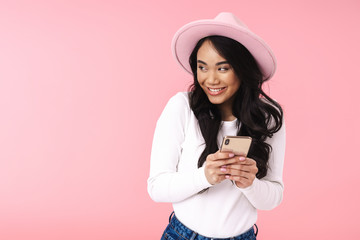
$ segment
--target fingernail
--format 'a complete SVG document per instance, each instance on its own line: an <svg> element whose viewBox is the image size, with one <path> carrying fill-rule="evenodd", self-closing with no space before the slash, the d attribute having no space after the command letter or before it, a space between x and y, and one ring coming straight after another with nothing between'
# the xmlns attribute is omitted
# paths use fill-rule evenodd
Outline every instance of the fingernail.
<svg viewBox="0 0 360 240"><path fill-rule="evenodd" d="M222 172L226 172L226 169L227 168L223 167L220 169Z"/></svg>
<svg viewBox="0 0 360 240"><path fill-rule="evenodd" d="M245 159L245 157L241 156L239 159L240 161L244 161Z"/></svg>
<svg viewBox="0 0 360 240"><path fill-rule="evenodd" d="M231 177L229 175L225 175L225 178L228 179Z"/></svg>
<svg viewBox="0 0 360 240"><path fill-rule="evenodd" d="M236 155L233 153L229 153L229 157L234 157Z"/></svg>

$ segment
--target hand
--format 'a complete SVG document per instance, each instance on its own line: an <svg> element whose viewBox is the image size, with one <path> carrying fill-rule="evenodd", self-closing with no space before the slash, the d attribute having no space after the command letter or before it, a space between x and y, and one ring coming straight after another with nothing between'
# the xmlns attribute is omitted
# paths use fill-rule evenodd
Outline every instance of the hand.
<svg viewBox="0 0 360 240"><path fill-rule="evenodd" d="M256 177L258 170L256 163L256 161L250 158L246 158L243 156L238 156L236 157L240 160L239 161L233 164L226 166L226 171L223 173L226 173L225 178L228 179L235 181L235 184L240 188L245 188L251 186L253 182Z"/></svg>
<svg viewBox="0 0 360 240"><path fill-rule="evenodd" d="M228 152L223 152L217 151L217 152L213 154L209 154L206 159L205 170L205 175L209 183L213 185L219 183L225 179L226 179L226 174L223 170L227 168L226 165L233 164L239 162L239 157L235 157L234 153Z"/></svg>

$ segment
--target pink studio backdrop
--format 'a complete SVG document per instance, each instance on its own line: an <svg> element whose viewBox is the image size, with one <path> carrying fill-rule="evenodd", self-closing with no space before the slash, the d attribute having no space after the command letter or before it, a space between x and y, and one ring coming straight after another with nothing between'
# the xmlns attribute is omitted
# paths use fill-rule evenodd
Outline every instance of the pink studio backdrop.
<svg viewBox="0 0 360 240"><path fill-rule="evenodd" d="M159 239L171 210L170 203L153 203L147 193L146 186L152 137L156 121L168 99L177 92L186 90L192 78L177 66L171 55L170 46L172 36L178 28L187 22L203 18L213 18L221 11L231 11L268 42L278 59L278 71L265 89L284 106L287 129L287 147L284 177L285 183L284 202L276 210L259 212L259 239L360 239L358 223L359 209L359 169L358 144L360 114L357 96L359 82L360 2L355 0L333 1L265 1L144 1L0 1L0 240L107 239Z"/></svg>

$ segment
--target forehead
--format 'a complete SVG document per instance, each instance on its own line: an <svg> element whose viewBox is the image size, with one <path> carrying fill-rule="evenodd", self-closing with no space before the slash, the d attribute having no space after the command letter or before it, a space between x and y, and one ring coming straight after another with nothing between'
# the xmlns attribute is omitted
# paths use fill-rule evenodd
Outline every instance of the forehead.
<svg viewBox="0 0 360 240"><path fill-rule="evenodd" d="M221 56L209 40L206 40L201 46L198 51L197 56L197 60L201 60L208 63L214 63L222 61L226 61L226 59Z"/></svg>

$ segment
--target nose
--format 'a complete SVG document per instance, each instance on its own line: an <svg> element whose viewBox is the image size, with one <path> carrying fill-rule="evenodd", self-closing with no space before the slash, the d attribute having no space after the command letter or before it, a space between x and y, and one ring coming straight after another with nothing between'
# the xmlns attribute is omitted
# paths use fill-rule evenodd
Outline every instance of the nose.
<svg viewBox="0 0 360 240"><path fill-rule="evenodd" d="M209 71L207 80L209 84L214 85L219 84L220 82L218 78L218 76L216 72L214 71Z"/></svg>

